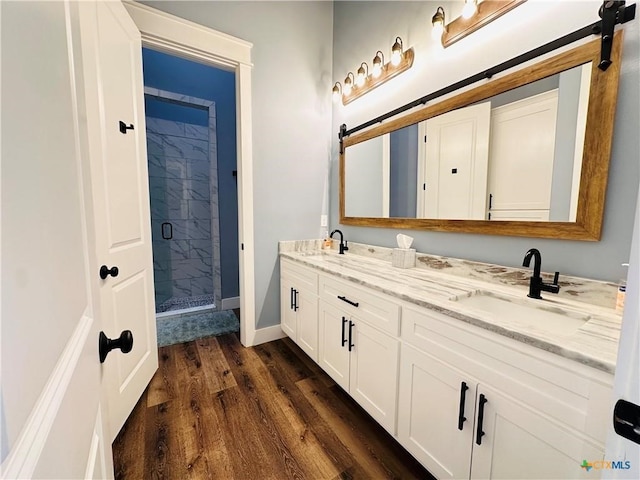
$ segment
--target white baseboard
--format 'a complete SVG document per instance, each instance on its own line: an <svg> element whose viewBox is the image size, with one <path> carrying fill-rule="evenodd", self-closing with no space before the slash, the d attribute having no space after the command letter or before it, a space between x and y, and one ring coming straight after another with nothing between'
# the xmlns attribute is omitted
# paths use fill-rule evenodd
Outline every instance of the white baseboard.
<svg viewBox="0 0 640 480"><path fill-rule="evenodd" d="M221 301L221 309L224 310L229 310L233 309L240 308L240 298L238 295L237 297L223 298Z"/></svg>
<svg viewBox="0 0 640 480"><path fill-rule="evenodd" d="M253 338L252 346L255 346L264 343L280 339L285 337L286 335L282 330L280 324L273 326L257 329Z"/></svg>

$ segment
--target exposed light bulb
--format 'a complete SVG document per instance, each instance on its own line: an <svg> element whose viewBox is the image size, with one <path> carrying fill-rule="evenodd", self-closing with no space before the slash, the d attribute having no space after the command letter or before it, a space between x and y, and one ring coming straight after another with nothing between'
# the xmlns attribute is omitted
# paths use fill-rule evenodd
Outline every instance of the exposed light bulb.
<svg viewBox="0 0 640 480"><path fill-rule="evenodd" d="M432 34L432 38L437 41L441 42L445 29L445 12L443 7L439 6L436 11L436 12L432 18L432 27L433 25Z"/></svg>
<svg viewBox="0 0 640 480"><path fill-rule="evenodd" d="M351 94L353 83L351 77L354 75L350 72L344 81L343 92L345 96L347 96Z"/></svg>
<svg viewBox="0 0 640 480"><path fill-rule="evenodd" d="M396 40L392 48L391 63L393 66L397 66L401 63L402 57L402 41L400 37L396 37Z"/></svg>
<svg viewBox="0 0 640 480"><path fill-rule="evenodd" d="M338 102L340 98L340 86L339 82L336 82L334 85L332 92L333 92L332 96L334 102Z"/></svg>
<svg viewBox="0 0 640 480"><path fill-rule="evenodd" d="M367 75L367 73L365 70L366 63L363 62L357 71L356 84L358 87L362 87L365 83ZM368 71L368 66L367 69Z"/></svg>
<svg viewBox="0 0 640 480"><path fill-rule="evenodd" d="M465 0L465 4L462 11L462 15L461 16L466 19L470 18L476 13L477 9L477 4L476 0Z"/></svg>
<svg viewBox="0 0 640 480"><path fill-rule="evenodd" d="M432 38L437 41L440 41L444 32L444 27L443 22L437 22L433 24L432 34Z"/></svg>
<svg viewBox="0 0 640 480"><path fill-rule="evenodd" d="M372 75L375 78L381 77L383 61L382 52L378 51L376 55L373 60Z"/></svg>

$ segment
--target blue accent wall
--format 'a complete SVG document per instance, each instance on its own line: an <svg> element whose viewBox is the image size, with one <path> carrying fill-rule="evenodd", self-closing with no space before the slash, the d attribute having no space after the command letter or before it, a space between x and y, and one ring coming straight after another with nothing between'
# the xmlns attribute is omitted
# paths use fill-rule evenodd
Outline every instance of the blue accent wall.
<svg viewBox="0 0 640 480"><path fill-rule="evenodd" d="M143 70L145 86L209 100L215 102L217 138L221 268L222 298L229 298L239 296L238 234L237 184L232 172L237 171L235 81L235 74L233 73L145 48L143 48ZM183 115L194 115L193 108L189 114L169 103L154 102L148 106L150 115L160 118L203 124L201 118L196 116L187 120Z"/></svg>

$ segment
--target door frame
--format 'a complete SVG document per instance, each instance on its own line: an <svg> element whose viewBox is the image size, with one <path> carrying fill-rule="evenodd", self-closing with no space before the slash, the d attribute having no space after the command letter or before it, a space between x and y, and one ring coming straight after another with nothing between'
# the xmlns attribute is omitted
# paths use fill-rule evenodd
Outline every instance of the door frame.
<svg viewBox="0 0 640 480"><path fill-rule="evenodd" d="M236 87L237 162L238 180L238 217L240 302L241 316L240 341L245 346L253 346L256 340L255 315L253 192L252 126L251 91L251 55L252 43L231 36L130 0L123 0L125 7L140 31L143 46L184 58L193 60L235 73Z"/></svg>

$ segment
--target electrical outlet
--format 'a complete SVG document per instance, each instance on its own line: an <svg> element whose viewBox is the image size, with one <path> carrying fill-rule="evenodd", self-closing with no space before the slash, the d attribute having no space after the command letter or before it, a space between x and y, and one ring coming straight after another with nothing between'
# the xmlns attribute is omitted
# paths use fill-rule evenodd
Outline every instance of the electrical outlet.
<svg viewBox="0 0 640 480"><path fill-rule="evenodd" d="M321 215L321 227L327 227L328 225L328 216L326 215Z"/></svg>

